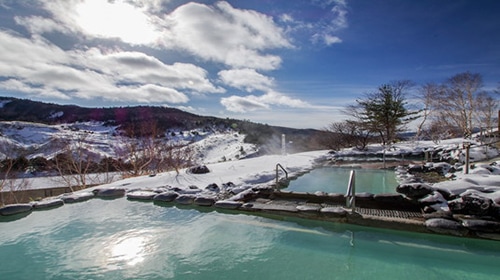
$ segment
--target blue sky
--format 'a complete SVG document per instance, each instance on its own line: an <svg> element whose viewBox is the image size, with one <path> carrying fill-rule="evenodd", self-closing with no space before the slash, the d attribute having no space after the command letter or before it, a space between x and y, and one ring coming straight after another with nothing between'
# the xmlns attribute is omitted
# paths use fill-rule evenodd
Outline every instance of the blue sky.
<svg viewBox="0 0 500 280"><path fill-rule="evenodd" d="M467 71L482 74L485 90L497 89L500 79L500 1L490 0L319 0L203 1L193 2L174 0L38 0L27 1L0 0L0 95L50 102L95 107L150 105L175 107L201 115L246 119L257 122L299 128L322 128L333 122L343 119L341 109L382 84L397 80L412 80L418 85L430 82L442 82L456 74Z"/></svg>

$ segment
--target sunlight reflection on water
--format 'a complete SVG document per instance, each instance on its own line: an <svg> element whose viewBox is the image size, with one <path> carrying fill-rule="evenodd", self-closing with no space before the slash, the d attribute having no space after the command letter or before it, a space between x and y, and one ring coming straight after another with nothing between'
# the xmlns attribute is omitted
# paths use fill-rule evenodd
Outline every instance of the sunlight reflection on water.
<svg viewBox="0 0 500 280"><path fill-rule="evenodd" d="M270 219L264 217L169 207L161 207L148 203L134 202L121 199L110 201L95 199L83 203L68 205L49 211L35 212L25 218L12 222L0 224L0 274L2 279L66 279L267 279L326 279L333 275L341 279L442 279L443 275L456 279L490 279L497 273L495 265L500 259L500 245L494 242L414 234L290 218Z"/></svg>

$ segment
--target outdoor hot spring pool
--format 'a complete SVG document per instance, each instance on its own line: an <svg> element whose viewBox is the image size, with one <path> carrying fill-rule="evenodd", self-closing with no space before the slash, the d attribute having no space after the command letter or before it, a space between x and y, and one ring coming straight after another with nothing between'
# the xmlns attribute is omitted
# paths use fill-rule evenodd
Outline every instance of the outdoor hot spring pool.
<svg viewBox="0 0 500 280"><path fill-rule="evenodd" d="M65 205L59 208L46 211L38 211L18 220L0 223L0 274L2 279L353 279L493 279L499 275L500 242L410 233L290 218L275 218L225 212L208 211L212 208L181 209L171 205L167 207L124 199L102 200L96 198L85 202Z"/></svg>
<svg viewBox="0 0 500 280"><path fill-rule="evenodd" d="M347 189L351 168L337 167L324 167L314 169L310 172L291 181L285 190L289 191L313 193L319 191L329 193L336 193L345 194ZM389 193L396 193L396 188L398 184L394 170L371 169L355 168L355 181L356 193L366 192L374 194Z"/></svg>

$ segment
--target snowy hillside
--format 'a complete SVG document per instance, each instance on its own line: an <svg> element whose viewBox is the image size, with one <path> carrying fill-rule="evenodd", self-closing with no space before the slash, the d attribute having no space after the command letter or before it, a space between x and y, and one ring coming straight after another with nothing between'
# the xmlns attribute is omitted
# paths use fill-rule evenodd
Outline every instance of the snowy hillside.
<svg viewBox="0 0 500 280"><path fill-rule="evenodd" d="M120 134L116 127L106 126L99 122L90 122L54 125L49 125L34 123L14 121L10 122L0 122L0 158L15 158L21 156L28 158L42 157L51 158L58 154L66 143L79 141L90 153L100 155L101 158L108 157L114 158L120 146L130 139ZM171 142L189 144L195 153L195 157L201 163L211 163L239 159L257 153L257 146L243 142L245 136L231 130L220 130L215 129L193 130L188 131L172 130L164 133L164 141Z"/></svg>

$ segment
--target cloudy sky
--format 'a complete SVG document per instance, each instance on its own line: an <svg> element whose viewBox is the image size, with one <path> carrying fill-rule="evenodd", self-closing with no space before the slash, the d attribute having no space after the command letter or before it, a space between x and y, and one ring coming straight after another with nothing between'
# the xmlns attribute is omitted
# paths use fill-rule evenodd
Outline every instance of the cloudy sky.
<svg viewBox="0 0 500 280"><path fill-rule="evenodd" d="M382 84L397 80L409 79L416 83L441 82L455 74L467 71L482 74L486 90L496 88L500 81L500 1L488 0L273 0L184 1L180 0L0 0L0 96L12 96L56 103L96 107L150 105L175 107L201 115L247 119L256 122L300 128L321 128L342 117L338 110Z"/></svg>

